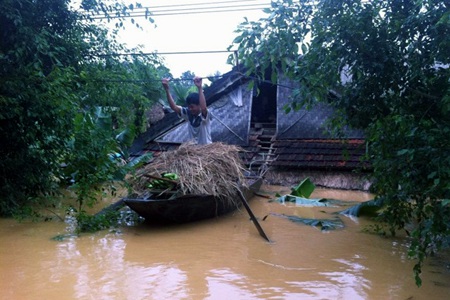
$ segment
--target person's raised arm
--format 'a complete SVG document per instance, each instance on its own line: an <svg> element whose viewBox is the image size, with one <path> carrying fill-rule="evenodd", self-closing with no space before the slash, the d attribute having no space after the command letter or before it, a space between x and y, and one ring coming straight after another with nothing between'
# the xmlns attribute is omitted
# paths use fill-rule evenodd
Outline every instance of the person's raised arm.
<svg viewBox="0 0 450 300"><path fill-rule="evenodd" d="M175 103L170 92L169 83L169 79L165 78L163 79L162 80L162 84L165 91L168 103L172 110L174 110L179 116L181 113L181 107L175 104Z"/></svg>
<svg viewBox="0 0 450 300"><path fill-rule="evenodd" d="M194 83L196 86L198 90L199 98L199 104L203 117L207 118L206 117L208 113L207 108L206 100L203 92L202 79L201 77L197 77L197 75L194 79Z"/></svg>

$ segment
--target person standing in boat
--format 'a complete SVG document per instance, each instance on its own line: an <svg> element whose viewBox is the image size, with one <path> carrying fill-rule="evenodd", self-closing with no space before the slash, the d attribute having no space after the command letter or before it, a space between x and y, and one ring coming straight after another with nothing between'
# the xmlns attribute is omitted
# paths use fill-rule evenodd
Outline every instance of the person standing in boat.
<svg viewBox="0 0 450 300"><path fill-rule="evenodd" d="M181 118L188 122L188 129L190 138L200 145L208 144L212 143L211 134L211 117L208 111L202 85L202 78L196 76L193 80L195 85L198 89L198 93L190 93L186 99L186 107L175 104L169 88L169 79L166 78L162 79L162 83L169 105L178 115Z"/></svg>

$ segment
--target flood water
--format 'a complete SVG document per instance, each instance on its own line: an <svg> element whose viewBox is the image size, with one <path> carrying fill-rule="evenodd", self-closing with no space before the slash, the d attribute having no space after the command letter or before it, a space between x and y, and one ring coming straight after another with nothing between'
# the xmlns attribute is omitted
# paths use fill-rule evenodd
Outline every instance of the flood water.
<svg viewBox="0 0 450 300"><path fill-rule="evenodd" d="M427 261L423 274L423 286L419 288L415 285L412 270L414 262L407 259L407 240L400 238L383 238L373 234L364 233L362 229L372 222L368 219L339 216L345 222L345 228L326 232L314 227L293 222L270 213L295 215L314 218L328 218L333 208L308 208L268 201L265 197L254 197L249 204L273 243L268 243L260 237L244 209L233 214L215 219L182 225L161 227L143 224L69 238L59 241L51 240L54 236L66 233L67 224L60 222L19 223L8 219L0 219L0 299L235 299L450 299L450 257L442 255ZM356 201L365 201L371 199L370 193L317 189L311 197ZM288 191L284 187L262 186L262 192Z"/></svg>

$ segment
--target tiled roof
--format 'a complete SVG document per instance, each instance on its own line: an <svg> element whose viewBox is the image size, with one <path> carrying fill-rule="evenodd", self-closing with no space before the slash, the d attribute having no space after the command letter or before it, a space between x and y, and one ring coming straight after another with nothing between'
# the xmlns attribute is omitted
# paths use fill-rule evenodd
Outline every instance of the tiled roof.
<svg viewBox="0 0 450 300"><path fill-rule="evenodd" d="M273 142L273 147L275 148L274 155L276 159L271 165L275 167L291 168L314 169L346 169L369 168L368 163L361 161L366 152L366 145L364 139L340 140L322 140L306 139L304 140L278 140Z"/></svg>

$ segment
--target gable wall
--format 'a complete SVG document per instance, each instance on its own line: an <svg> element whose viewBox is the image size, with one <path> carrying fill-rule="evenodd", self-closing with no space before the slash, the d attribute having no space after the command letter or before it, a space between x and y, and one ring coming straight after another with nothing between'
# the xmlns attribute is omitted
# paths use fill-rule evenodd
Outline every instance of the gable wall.
<svg viewBox="0 0 450 300"><path fill-rule="evenodd" d="M222 96L213 103L209 105L208 110L211 114L212 118L211 129L211 134L213 142L220 142L237 145L247 145L248 141L250 122L253 91L248 89L248 84L244 84L237 87L230 92ZM187 123L183 122L182 124L168 133L158 138L157 142L180 143L187 142L189 138L188 136Z"/></svg>

